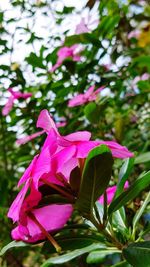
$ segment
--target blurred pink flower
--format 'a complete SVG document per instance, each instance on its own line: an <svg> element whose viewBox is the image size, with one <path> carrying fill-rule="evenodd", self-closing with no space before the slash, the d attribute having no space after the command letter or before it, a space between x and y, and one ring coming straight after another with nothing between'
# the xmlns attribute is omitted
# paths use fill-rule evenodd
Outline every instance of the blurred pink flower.
<svg viewBox="0 0 150 267"><path fill-rule="evenodd" d="M14 103L15 99L21 99L19 98L26 99L32 96L32 93L24 93L17 91L17 92L12 89L13 88L8 88L8 90L11 94L10 97L9 97L7 102L2 110L2 115L4 116L8 115L11 110L12 110Z"/></svg>
<svg viewBox="0 0 150 267"><path fill-rule="evenodd" d="M60 48L57 53L58 58L56 63L50 70L50 72L53 72L62 65L63 61L68 58L72 58L73 61L80 61L81 59L81 55L80 57L81 48L79 51L80 46L76 44L69 47L65 46L65 47Z"/></svg>
<svg viewBox="0 0 150 267"><path fill-rule="evenodd" d="M149 73L145 73L140 76L137 76L133 79L132 84L132 88L135 89L136 89L138 81L139 82L140 81L144 81L149 79L150 78L150 74Z"/></svg>
<svg viewBox="0 0 150 267"><path fill-rule="evenodd" d="M67 123L66 121L62 121L60 122L56 122L56 127L59 128L64 127L68 124Z"/></svg>
<svg viewBox="0 0 150 267"><path fill-rule="evenodd" d="M114 186L110 186L112 187L107 188L106 192L107 196L107 202L109 205L112 201L116 191L117 187L116 185ZM104 200L103 196L101 196L98 201L99 203L103 205L104 201ZM127 180L124 187L124 189L127 189L129 186L129 184Z"/></svg>
<svg viewBox="0 0 150 267"><path fill-rule="evenodd" d="M98 19L94 20L92 20L92 18L89 14L87 18L81 18L81 19L80 23L76 25L75 34L80 34L84 33L91 32L91 31L93 27L96 28L99 22L99 20Z"/></svg>
<svg viewBox="0 0 150 267"><path fill-rule="evenodd" d="M138 38L140 34L140 30L136 30L138 29L131 31L128 35L128 39L134 38Z"/></svg>
<svg viewBox="0 0 150 267"><path fill-rule="evenodd" d="M95 100L96 100L97 96L99 93L100 92L104 89L104 86L102 86L96 90L94 92L95 86L91 86L84 94L79 94L73 98L74 99L69 100L68 105L68 107L73 107L82 105L86 103L91 102Z"/></svg>
<svg viewBox="0 0 150 267"><path fill-rule="evenodd" d="M76 28L75 33L78 34L89 32L89 30L85 22L85 19L83 18L81 18L81 20L79 24L77 24Z"/></svg>

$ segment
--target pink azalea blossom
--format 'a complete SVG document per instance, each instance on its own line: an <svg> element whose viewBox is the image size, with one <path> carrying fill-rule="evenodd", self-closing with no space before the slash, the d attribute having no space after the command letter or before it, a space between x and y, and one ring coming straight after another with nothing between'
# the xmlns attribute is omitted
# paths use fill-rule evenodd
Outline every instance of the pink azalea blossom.
<svg viewBox="0 0 150 267"><path fill-rule="evenodd" d="M108 188L107 188L106 192L107 196L107 202L109 205L112 201L116 191L117 187L115 184L114 186L112 186ZM98 201L99 203L103 205L104 201L104 200L103 196L101 196ZM125 184L124 189L127 189L129 186L128 180Z"/></svg>
<svg viewBox="0 0 150 267"><path fill-rule="evenodd" d="M2 115L4 116L8 115L11 110L12 110L14 103L15 99L17 99L17 100L21 98L24 99L26 99L32 96L32 93L24 93L17 91L17 92L12 89L13 88L8 88L8 90L10 93L11 94L10 97L9 97L7 102L2 110Z"/></svg>
<svg viewBox="0 0 150 267"><path fill-rule="evenodd" d="M43 194L41 190L42 186L45 185L58 191L58 193L68 198L72 202L74 200L73 193L69 184L71 171L76 167L78 167L82 170L84 162L91 149L102 144L106 144L111 150L114 157L124 158L133 156L131 152L128 151L126 147L123 147L115 142L111 141L90 141L91 133L86 131L75 132L65 136L61 136L53 120L46 109L40 113L37 123L37 127L41 127L43 131L47 133L47 137L39 155L35 156L18 183L18 186L23 185L21 190L9 209L8 216L19 225L12 231L12 237L17 240L22 240L28 242L35 242L49 237L49 233L56 231L62 227L70 217L73 209L72 204L64 205L59 205L59 203L55 203L55 205L47 205L43 207L38 206L43 197ZM59 211L59 216L56 212L56 207ZM68 191L67 192L63 190L64 186Z"/></svg>
<svg viewBox="0 0 150 267"><path fill-rule="evenodd" d="M97 96L99 93L100 92L104 89L104 86L102 86L96 90L94 92L95 86L91 86L84 94L79 94L73 98L74 99L69 100L68 107L73 107L82 105L89 102L94 101L96 100Z"/></svg>
<svg viewBox="0 0 150 267"><path fill-rule="evenodd" d="M56 63L50 70L50 72L53 72L62 65L63 61L68 58L72 58L73 61L80 61L81 59L80 53L81 49L79 51L79 45L76 45L76 44L69 47L65 46L65 47L60 48L57 53L58 58Z"/></svg>
<svg viewBox="0 0 150 267"><path fill-rule="evenodd" d="M70 217L71 217L73 208L70 204L60 205L56 204L52 204L47 206L33 209L31 214L33 214L36 219L43 227L46 231L50 233L52 232L53 233L57 231L63 227ZM39 240L43 240L45 239L45 235L41 230L39 227L32 218L31 216L27 215L26 218L26 227L23 226L25 225L20 224L14 229L13 229L11 234L13 239L18 240L22 240L26 242L33 243Z"/></svg>
<svg viewBox="0 0 150 267"><path fill-rule="evenodd" d="M48 136L44 144L44 147L48 146L48 145L54 138L51 138L52 131L49 135L49 131L53 129L53 136L54 134L56 139L59 145L59 147L65 147L70 146L70 143L74 144L74 143L79 145L77 146L81 148L76 151L80 154L81 158L86 156L83 154L87 155L87 150L84 154L84 148L85 142L88 142L88 146L89 148L88 152L93 148L98 145L105 144L110 148L114 157L123 158L132 157L133 155L127 148L118 144L117 142L113 141L89 141L91 137L91 133L87 131L83 131L70 134L66 136L61 136L59 133L55 123L50 115L47 110L42 110L40 113L36 126L43 129L43 131L47 133L48 135ZM90 94L93 89L94 88L89 88L87 95ZM77 143L80 141L84 141L84 142L80 143ZM102 90L101 87L100 89L96 89L98 90ZM41 134L43 133L41 130Z"/></svg>

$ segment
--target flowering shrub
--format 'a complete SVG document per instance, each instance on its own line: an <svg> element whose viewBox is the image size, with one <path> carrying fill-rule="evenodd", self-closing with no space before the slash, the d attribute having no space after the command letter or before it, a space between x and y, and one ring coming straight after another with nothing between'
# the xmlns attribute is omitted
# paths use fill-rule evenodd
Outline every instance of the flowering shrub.
<svg viewBox="0 0 150 267"><path fill-rule="evenodd" d="M1 63L0 68L1 85L0 96L0 104L1 108L0 117L0 171L1 181L0 224L1 228L0 253L0 265L10 267L31 266L44 267L61 265L65 267L72 266L121 266L150 267L149 219L150 205L150 195L149 191L150 179L149 165L150 161L149 144L149 116L150 112L149 99L150 76L149 39L149 7L147 1L119 1L115 0L107 1L76 1L72 7L65 1L47 1L43 0L31 1L21 1L15 0L6 2L6 7L2 6L0 12L0 29L1 33L0 48Z"/></svg>

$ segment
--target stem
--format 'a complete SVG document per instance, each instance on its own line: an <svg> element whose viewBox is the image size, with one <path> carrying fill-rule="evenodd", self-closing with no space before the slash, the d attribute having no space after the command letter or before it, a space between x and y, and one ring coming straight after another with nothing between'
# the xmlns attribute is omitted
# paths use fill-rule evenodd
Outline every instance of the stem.
<svg viewBox="0 0 150 267"><path fill-rule="evenodd" d="M70 199L68 200L72 203L74 203L74 197L69 193L62 189L63 188L58 187L58 185L51 183L43 179L42 180L43 182L52 188L56 190L68 199Z"/></svg>
<svg viewBox="0 0 150 267"><path fill-rule="evenodd" d="M43 227L32 213L29 213L28 215L31 219L31 220L35 222L38 227L39 227L41 231L50 242L55 248L58 253L61 252L62 249L61 248L54 238L46 231L44 227Z"/></svg>
<svg viewBox="0 0 150 267"><path fill-rule="evenodd" d="M100 232L110 241L120 250L122 250L123 246L115 237L110 235L106 229L104 229L104 225L102 224L98 224L98 223L93 214L91 214L88 219L90 220L97 229L99 232Z"/></svg>
<svg viewBox="0 0 150 267"><path fill-rule="evenodd" d="M103 221L104 226L106 224L107 216L107 194L105 189L104 196L104 205L103 206L104 208Z"/></svg>

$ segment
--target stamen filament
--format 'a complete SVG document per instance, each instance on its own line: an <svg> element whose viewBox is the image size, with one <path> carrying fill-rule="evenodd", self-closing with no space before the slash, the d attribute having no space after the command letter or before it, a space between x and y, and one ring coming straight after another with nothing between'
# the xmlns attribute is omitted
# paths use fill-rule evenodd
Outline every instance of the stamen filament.
<svg viewBox="0 0 150 267"><path fill-rule="evenodd" d="M28 215L36 224L40 229L45 236L55 248L58 253L61 252L62 249L61 248L54 238L50 235L40 223L36 218L33 213L29 213Z"/></svg>
<svg viewBox="0 0 150 267"><path fill-rule="evenodd" d="M55 184L49 182L43 179L42 180L43 182L49 186L53 188L59 192L64 196L71 201L71 204L73 202L74 204L74 197L69 193L65 191L59 187Z"/></svg>

